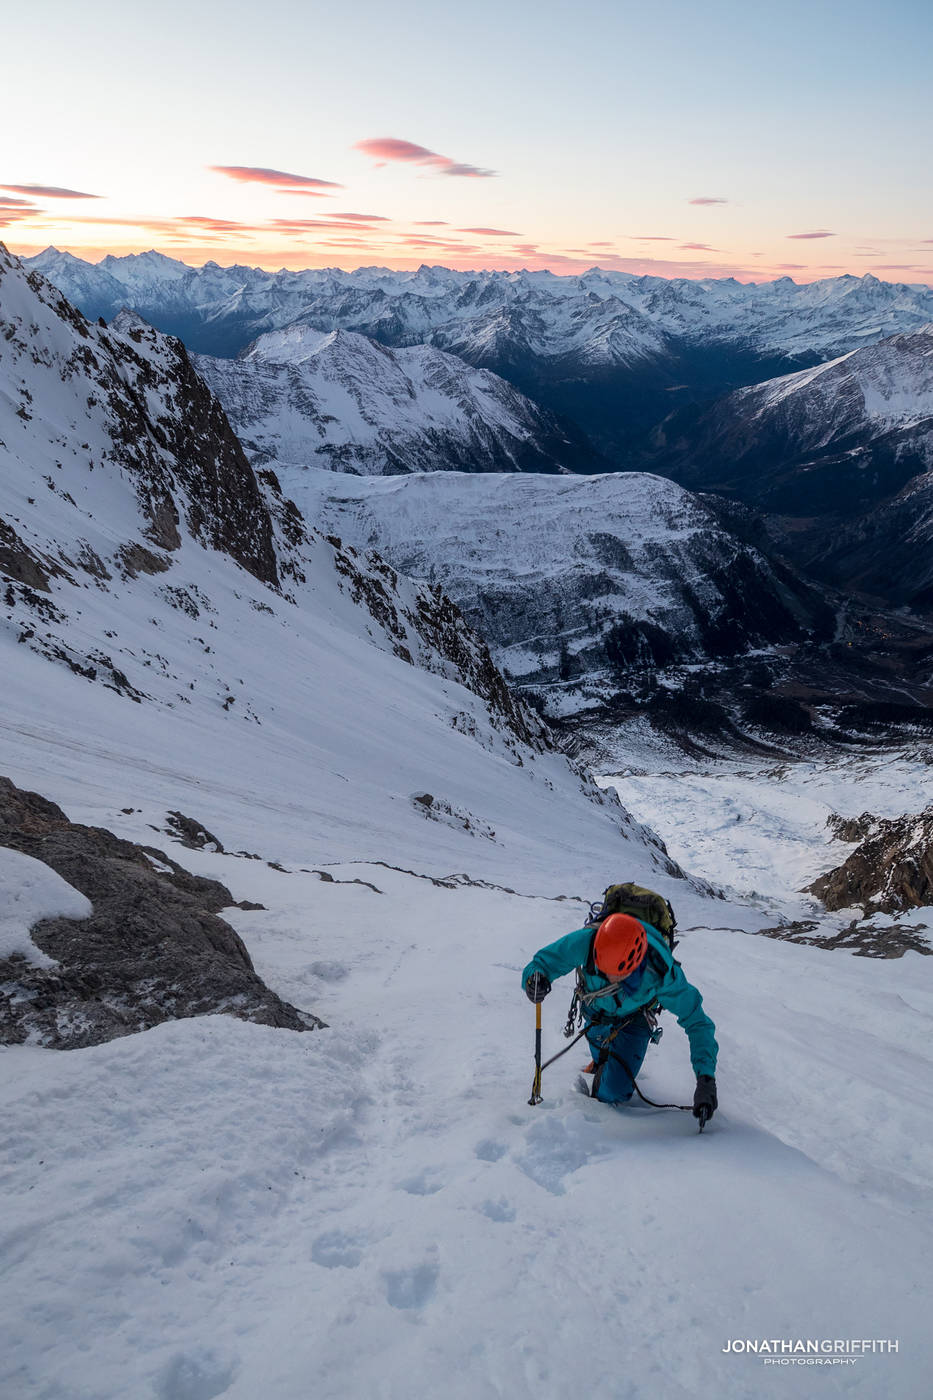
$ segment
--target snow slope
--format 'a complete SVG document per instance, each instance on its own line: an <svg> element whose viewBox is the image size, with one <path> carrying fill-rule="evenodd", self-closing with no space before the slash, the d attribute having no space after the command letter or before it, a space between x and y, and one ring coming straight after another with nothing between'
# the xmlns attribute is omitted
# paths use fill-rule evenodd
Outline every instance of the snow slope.
<svg viewBox="0 0 933 1400"><path fill-rule="evenodd" d="M0 1367L7 1394L67 1398L302 1397L546 1397L555 1400L582 1380L592 1394L757 1397L776 1383L805 1395L920 1397L931 1359L925 1287L930 1245L930 958L878 963L721 931L687 933L681 953L719 1025L721 1111L701 1138L687 1115L641 1107L617 1112L582 1098L571 1087L584 1058L578 1048L545 1073L543 1105L529 1109L533 1015L517 988L519 968L533 948L572 924L575 908L490 890L442 889L374 865L348 865L332 873L371 881L381 892L251 867L249 888L269 909L239 922L263 976L297 1001L314 989L332 1029L301 1037L218 1018L190 1021L68 1056L27 1048L5 1051L4 1118L15 1126L0 1156L8 1208L2 1243L15 1288L5 1294L10 1341ZM812 1379L770 1376L761 1357L722 1354L730 1338L896 1339L897 1355L868 1355ZM691 1080L684 1037L671 1024L641 1078L646 1093L662 1102L689 1102ZM557 1050L568 990L560 983L545 1007L545 1052ZM547 878L541 846L520 868L531 889ZM234 860L192 858L233 879Z"/></svg>
<svg viewBox="0 0 933 1400"><path fill-rule="evenodd" d="M558 471L595 465L597 454L561 429L554 418L499 377L426 345L393 351L352 331L319 332L299 323L281 331L266 333L234 361L197 356L195 366L223 405L234 428L254 463L274 462L292 466L316 465L363 475L396 474L424 470L509 471Z"/></svg>

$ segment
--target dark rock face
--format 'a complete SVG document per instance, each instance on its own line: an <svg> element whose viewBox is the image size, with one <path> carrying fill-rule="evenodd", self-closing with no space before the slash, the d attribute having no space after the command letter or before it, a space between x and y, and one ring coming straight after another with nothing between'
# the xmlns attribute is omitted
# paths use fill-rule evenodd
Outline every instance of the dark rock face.
<svg viewBox="0 0 933 1400"><path fill-rule="evenodd" d="M933 904L933 807L921 814L889 820L873 820L866 814L850 823L831 818L834 828L843 839L860 839L860 844L842 865L820 877L809 887L832 911L860 904L869 912L896 913Z"/></svg>
<svg viewBox="0 0 933 1400"><path fill-rule="evenodd" d="M43 919L31 930L34 942L60 966L38 969L17 956L0 962L0 1044L30 1041L54 1048L79 1048L143 1030L167 1020L222 1011L257 1023L298 1030L310 1029L323 1023L282 1001L257 977L245 946L231 926L216 915L234 902L223 884L188 873L163 853L122 840L105 830L73 824L55 804L0 777L0 843L46 863L94 904L89 919Z"/></svg>
<svg viewBox="0 0 933 1400"><path fill-rule="evenodd" d="M338 536L326 537L335 552L334 566L354 601L366 607L391 640L395 654L410 663L451 676L486 701L490 718L512 749L517 764L522 761L515 741L541 753L553 747L547 727L508 687L481 636L468 625L460 610L438 586L405 580L375 552L360 553L352 546L344 546Z"/></svg>
<svg viewBox="0 0 933 1400"><path fill-rule="evenodd" d="M45 424L38 404L53 401L65 385L87 402L87 412L72 429L90 471L112 462L132 480L149 541L162 551L178 550L184 530L211 548L226 553L255 577L273 586L279 583L271 524L257 479L219 404L196 373L183 343L158 332L128 312L118 317L110 328L92 324L37 272L26 274L21 264L0 243L0 368L5 385L15 385L23 398L20 415L37 440L50 439L63 456L69 442L57 416ZM12 577L35 588L48 588L48 576L63 573L53 560L37 557L5 521L0 529L0 564Z"/></svg>

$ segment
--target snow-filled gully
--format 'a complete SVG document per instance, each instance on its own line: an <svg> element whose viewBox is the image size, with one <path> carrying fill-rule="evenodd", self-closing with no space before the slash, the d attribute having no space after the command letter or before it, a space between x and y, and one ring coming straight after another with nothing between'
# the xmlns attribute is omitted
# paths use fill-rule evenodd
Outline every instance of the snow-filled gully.
<svg viewBox="0 0 933 1400"><path fill-rule="evenodd" d="M18 1325L4 1354L5 1394L46 1396L275 1397L559 1395L582 1380L593 1395L756 1396L775 1383L816 1394L812 1379L767 1377L762 1356L723 1353L729 1338L902 1338L901 1350L819 1374L821 1393L918 1395L924 1349L933 1102L929 1032L933 1001L929 960L910 954L910 997L901 995L906 961L877 963L725 932L689 932L680 951L719 1026L721 1111L701 1138L688 1114L602 1107L573 1091L584 1056L574 1050L545 1074L543 1105L529 1108L533 1016L518 987L518 970L535 947L573 925L577 907L469 887L449 890L385 867L350 865L328 872L375 888L250 867L266 912L234 912L260 973L282 994L325 1015L332 1029L300 1036L215 1017L164 1025L143 1035L67 1055L27 1048L4 1052L17 1066L2 1092L19 1125L3 1150L5 1188L17 1222L1 1244L18 1277ZM643 1074L648 1095L685 1102L692 1084L685 1038L671 1019ZM560 982L545 1006L546 1044L555 1050L570 988ZM235 860L195 855L192 860L233 882Z"/></svg>

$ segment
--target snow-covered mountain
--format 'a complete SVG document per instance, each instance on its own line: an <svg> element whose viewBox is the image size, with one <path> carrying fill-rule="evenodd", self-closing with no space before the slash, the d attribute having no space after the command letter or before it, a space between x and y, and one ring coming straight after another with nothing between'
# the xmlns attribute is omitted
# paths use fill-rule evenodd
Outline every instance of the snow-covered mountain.
<svg viewBox="0 0 933 1400"><path fill-rule="evenodd" d="M933 291L928 287L848 275L802 285L787 277L760 284L742 284L733 279L669 279L593 269L583 275L561 276L548 272L461 272L426 265L411 273L380 268L267 271L239 266L223 268L211 261L198 269L154 252L88 263L51 247L28 261L92 314L112 316L125 305L148 317L187 312L205 328L205 337L224 335L241 347L259 334L302 318L319 329L354 329L392 345L432 342L480 364L515 353L583 365L612 365L664 354L670 342L738 344L763 356L832 356L899 331L911 330L933 319Z"/></svg>
<svg viewBox="0 0 933 1400"><path fill-rule="evenodd" d="M897 814L833 773L817 798L776 773L736 775L748 799L702 774L643 777L640 799L685 828L691 804L699 843L734 888L725 900L679 874L642 828L544 743L532 717L510 699L460 614L437 592L306 529L269 474L254 476L180 347L148 330L92 327L0 252L0 511L5 522L0 629L0 771L19 787L31 840L56 803L95 845L163 843L199 884L225 885L240 907L221 907L266 985L300 1014L316 1010L329 1027L306 1034L222 1015L193 1015L64 1054L35 1043L0 1045L0 1177L3 1183L0 1391L19 1400L296 1400L542 1398L580 1387L580 1338L590 1390L740 1400L759 1393L773 1356L729 1350L729 1338L886 1338L885 1347L845 1341L853 1354L786 1358L822 1363L819 1392L852 1400L921 1395L932 1361L924 1278L930 1248L932 967L922 955L925 910L912 911L918 951L887 958L889 928L875 930L873 958L748 935L808 916L808 937L830 939L845 923L786 880L780 891L762 881L760 863L792 838L795 877L810 827L806 879L829 863L826 812ZM680 921L678 957L718 1026L719 1112L700 1138L689 1112L607 1108L573 1090L586 1056L577 1045L545 1071L543 1104L529 1108L535 1023L518 978L533 951L582 923L588 900L622 876L653 885L673 900ZM27 947L35 916L69 923L79 944L88 903L60 877L36 879L5 851L0 934ZM690 1105L694 1081L685 1038L670 1017L638 1080L655 1102ZM569 978L544 1003L544 1054L563 1048ZM865 1007L884 1011L865 1068ZM128 918L120 937L143 965L138 925ZM882 766L892 805L905 776ZM912 800L929 774L915 757Z"/></svg>
<svg viewBox="0 0 933 1400"><path fill-rule="evenodd" d="M197 771L202 740L211 762L247 775L268 762L289 788L297 764L321 814L342 809L348 782L366 808L364 831L408 833L410 860L430 858L432 828L453 827L472 843L479 831L500 842L518 820L523 800L553 804L556 828L579 799L582 822L618 839L626 817L605 807L590 780L553 752L541 723L510 694L483 644L439 589L402 579L381 559L364 559L307 529L271 473L256 477L219 407L193 370L182 345L134 322L123 329L90 325L49 284L0 249L0 438L3 461L0 560L6 585L0 615L7 715L28 723L36 686L46 687L52 710L80 728L84 716L100 715L100 691L114 692L113 741L151 753L139 730L159 735L181 770ZM366 837L340 838L339 825L315 837L328 849L365 854Z"/></svg>
<svg viewBox="0 0 933 1400"><path fill-rule="evenodd" d="M393 347L430 344L500 374L552 410L573 421L602 452L624 456L642 434L676 407L839 355L892 334L911 331L933 320L933 291L927 287L848 275L800 286L787 277L763 284L741 284L733 279L667 279L594 269L578 277L545 272L461 272L426 265L411 273L378 268L267 271L208 263L197 269L154 252L104 260L95 266L49 248L31 261L90 316L112 318L125 305L201 353L231 357L261 334L298 322L322 331L351 330Z"/></svg>
<svg viewBox="0 0 933 1400"><path fill-rule="evenodd" d="M693 489L719 491L796 522L784 535L785 546L837 583L880 594L898 603L928 601L933 580L933 500L929 475L933 467L933 324L911 333L896 335L811 369L736 391L704 411L683 409L654 431L652 463Z"/></svg>
<svg viewBox="0 0 933 1400"><path fill-rule="evenodd" d="M305 514L359 547L375 548L404 573L441 584L487 641L506 676L544 697L553 716L605 704L617 692L676 663L701 663L832 631L833 616L822 595L725 529L712 508L671 481L650 475L617 473L585 477L475 477L449 472L366 482L317 471L286 474L287 487Z"/></svg>
<svg viewBox="0 0 933 1400"><path fill-rule="evenodd" d="M600 460L585 441L498 376L424 344L394 351L353 331L319 332L302 323L265 334L232 361L203 356L194 357L197 370L219 400L254 464L315 465L366 476L435 470L547 472L596 469Z"/></svg>

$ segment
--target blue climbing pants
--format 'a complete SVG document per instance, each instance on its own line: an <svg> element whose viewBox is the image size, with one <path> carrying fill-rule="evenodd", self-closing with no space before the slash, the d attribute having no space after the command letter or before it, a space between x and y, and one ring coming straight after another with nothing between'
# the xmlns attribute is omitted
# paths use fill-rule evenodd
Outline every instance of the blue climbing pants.
<svg viewBox="0 0 933 1400"><path fill-rule="evenodd" d="M640 1015L613 1035L615 1024L591 1024L587 1026L586 1036L596 1068L592 1092L593 1096L606 1103L624 1103L634 1095L634 1082L643 1062L651 1034L647 1021ZM609 1051L600 1069L600 1058L605 1049Z"/></svg>

